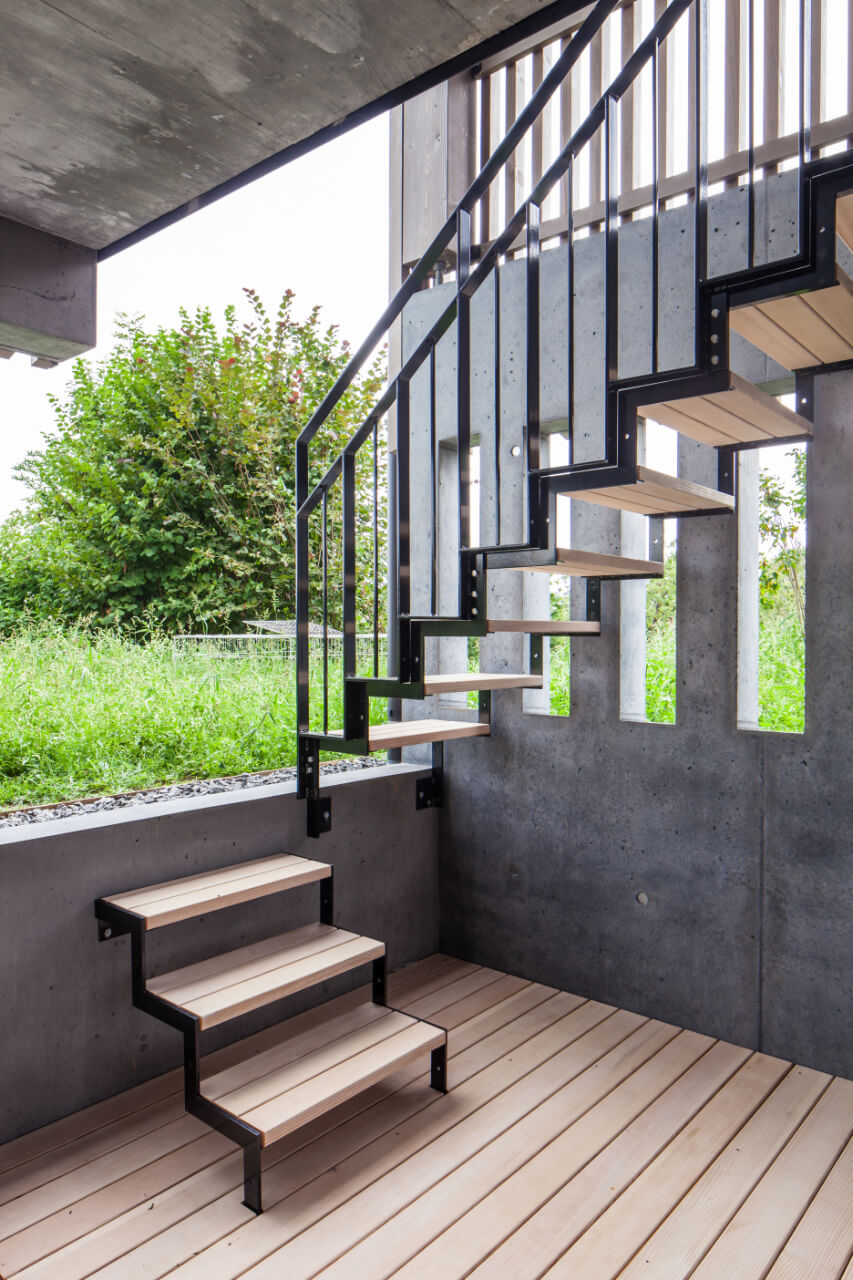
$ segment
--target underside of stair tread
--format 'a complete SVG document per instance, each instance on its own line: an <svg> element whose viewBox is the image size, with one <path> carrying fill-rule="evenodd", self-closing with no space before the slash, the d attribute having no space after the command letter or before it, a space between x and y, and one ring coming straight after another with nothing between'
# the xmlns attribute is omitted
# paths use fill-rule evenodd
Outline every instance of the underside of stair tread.
<svg viewBox="0 0 853 1280"><path fill-rule="evenodd" d="M455 692L509 689L542 688L542 676L520 673L494 674L469 672L454 674L442 674L427 676L424 682L424 691L426 695Z"/></svg>
<svg viewBox="0 0 853 1280"><path fill-rule="evenodd" d="M596 635L601 633L601 625L599 621L574 620L490 619L487 625L488 632L515 632L524 634L561 635Z"/></svg>
<svg viewBox="0 0 853 1280"><path fill-rule="evenodd" d="M773 397L765 393L733 372L729 377L730 389L705 396L696 396L655 403L642 407L642 414L704 444L723 447L765 440L769 442L812 434L812 426L805 418L782 405ZM735 317L746 312L731 312L731 325L750 340L755 341L743 328L738 329ZM796 299L777 300L786 305ZM853 321L853 298L851 298L851 321ZM780 362L791 368L784 359Z"/></svg>
<svg viewBox="0 0 853 1280"><path fill-rule="evenodd" d="M730 327L788 369L801 369L853 358L853 283L839 267L836 271L838 284L827 288L733 308L730 314Z"/></svg>
<svg viewBox="0 0 853 1280"><path fill-rule="evenodd" d="M208 1028L340 974L385 955L384 943L327 925L311 924L300 929L268 939L149 980L147 985L150 992L199 1018L201 1029Z"/></svg>
<svg viewBox="0 0 853 1280"><path fill-rule="evenodd" d="M330 865L288 854L282 854L220 868L216 870L154 885L104 898L104 902L142 917L148 930L323 879L331 874Z"/></svg>
<svg viewBox="0 0 853 1280"><path fill-rule="evenodd" d="M419 719L403 722L393 722L370 727L369 736L369 750L384 750L439 741L478 736L489 736L489 725L477 722L433 719Z"/></svg>
<svg viewBox="0 0 853 1280"><path fill-rule="evenodd" d="M661 577L664 568L660 562L595 552L558 547L554 553L556 559L549 563L522 563L513 567L523 571L539 572L549 574L582 577L622 578L633 577ZM544 631L546 624L549 630L557 624L552 622L537 624L523 619L523 626L515 622L505 627L498 621L494 629L526 630L530 628ZM600 623L567 622L565 634L582 634L594 628L595 632L600 631ZM573 496L589 496L585 493Z"/></svg>
<svg viewBox="0 0 853 1280"><path fill-rule="evenodd" d="M852 251L853 249L853 193L849 193L838 198L836 202L836 233Z"/></svg>
<svg viewBox="0 0 853 1280"><path fill-rule="evenodd" d="M390 1075L415 1058L445 1044L445 1031L408 1015L380 1007L378 1016L342 1032L334 1019L329 1025L329 1039L299 1058L272 1067L268 1059L247 1057L240 1072L231 1072L231 1086L225 1093L218 1089L216 1079L203 1082L202 1096L212 1099L224 1110L260 1131L262 1144L268 1145Z"/></svg>
<svg viewBox="0 0 853 1280"><path fill-rule="evenodd" d="M599 489L581 489L571 492L572 499L584 500L618 509L654 516L699 512L730 511L734 509L734 500L732 496L691 481L657 472L638 465L636 483L610 486ZM660 576L663 566L656 564L656 576Z"/></svg>

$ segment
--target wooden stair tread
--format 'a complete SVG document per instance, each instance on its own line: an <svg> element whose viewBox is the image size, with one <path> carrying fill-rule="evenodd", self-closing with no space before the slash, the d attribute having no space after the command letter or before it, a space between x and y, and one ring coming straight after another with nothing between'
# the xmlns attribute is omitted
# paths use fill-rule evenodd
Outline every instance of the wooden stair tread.
<svg viewBox="0 0 853 1280"><path fill-rule="evenodd" d="M348 1032L298 1060L270 1073L249 1080L239 1088L216 1099L218 1105L260 1131L262 1145L268 1145L366 1089L401 1068L415 1058L444 1044L447 1037L444 1030L395 1011L386 1010L382 1016L365 1026ZM207 1097L207 1081L202 1092Z"/></svg>
<svg viewBox="0 0 853 1280"><path fill-rule="evenodd" d="M853 358L853 283L841 269L836 267L837 285L826 288L732 308L730 315L731 328L788 369L801 369Z"/></svg>
<svg viewBox="0 0 853 1280"><path fill-rule="evenodd" d="M664 569L660 562L595 552L558 547L555 552L555 562L539 564L521 564L513 567L525 572L535 572L565 576L618 578L629 577L661 577ZM572 627L593 625L600 630L600 624L590 624L570 623ZM588 496L585 490L581 495L573 493L571 497Z"/></svg>
<svg viewBox="0 0 853 1280"><path fill-rule="evenodd" d="M811 434L812 428L809 422L739 376L731 373L729 389L706 396L696 396L643 406L643 414L703 443L722 447L763 440L768 442ZM732 326L736 328L732 311Z"/></svg>
<svg viewBox="0 0 853 1280"><path fill-rule="evenodd" d="M331 873L330 865L288 854L282 854L224 867L217 870L162 883L103 898L105 903L128 911L144 919L146 931L205 913L279 892L328 877Z"/></svg>
<svg viewBox="0 0 853 1280"><path fill-rule="evenodd" d="M584 500L611 507L653 516L704 511L731 511L734 507L734 500L732 496L691 481L660 473L639 465L636 483L616 485L599 489L583 489L571 491L572 499ZM654 562L638 562L655 564L655 576L661 576L662 566Z"/></svg>
<svg viewBox="0 0 853 1280"><path fill-rule="evenodd" d="M177 1007L199 1017L201 1030L211 1027L340 974L385 955L384 943L327 925L313 924L148 980L148 990Z"/></svg>
<svg viewBox="0 0 853 1280"><path fill-rule="evenodd" d="M852 251L853 249L853 192L839 197L836 201L836 233Z"/></svg>
<svg viewBox="0 0 853 1280"><path fill-rule="evenodd" d="M489 619L486 629L490 632L519 632L524 634L563 635L596 635L601 633L601 625L599 621L573 620L494 619Z"/></svg>
<svg viewBox="0 0 853 1280"><path fill-rule="evenodd" d="M541 675L519 674L458 673L460 674L442 674L427 676L424 682L424 694L428 695L453 692L510 689L541 688L543 681Z"/></svg>
<svg viewBox="0 0 853 1280"><path fill-rule="evenodd" d="M489 736L490 725L477 722L430 719L419 719L403 722L394 722L369 727L369 751L384 750L438 741L477 736Z"/></svg>

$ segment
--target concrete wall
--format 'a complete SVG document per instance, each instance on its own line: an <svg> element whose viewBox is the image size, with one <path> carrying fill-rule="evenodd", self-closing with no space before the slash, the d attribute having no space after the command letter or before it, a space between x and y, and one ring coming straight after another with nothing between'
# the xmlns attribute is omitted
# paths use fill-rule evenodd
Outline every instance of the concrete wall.
<svg viewBox="0 0 853 1280"><path fill-rule="evenodd" d="M809 460L807 686L806 731L802 736L737 729L738 520L728 517L682 520L678 546L678 723L672 727L620 719L620 586L604 583L602 636L572 643L572 713L568 719L525 713L522 693L494 694L492 738L451 743L446 749L446 803L441 815L441 943L443 950L821 1068L853 1076L853 798L849 783L853 761L853 508L853 372L816 378L815 435ZM504 542L514 536L521 460L510 455L523 425L523 262L503 268L502 303L509 352L502 373ZM565 416L565 254L556 249L543 255L543 418ZM641 316L646 279L641 226L623 234L622 279L642 282L623 298L625 363L641 371L649 331ZM685 335L684 257L675 252L683 210L664 218L662 256L673 255L662 279L662 336L675 355ZM473 307L475 427L491 436L492 292L487 285ZM619 513L575 501L572 505L572 543L599 550L626 549ZM594 245L582 240L576 266L590 342L599 328ZM490 574L490 613L516 617L527 601L524 574ZM686 440L680 447L679 474L714 484L715 453ZM481 648L483 669L522 669L524 654L520 640L503 637ZM724 256L741 233L736 192L713 220L714 253ZM784 373L743 342L735 344L732 363L758 383ZM415 299L405 321L408 348L445 298L436 289ZM452 419L453 332L440 348L441 425ZM593 403L596 375L592 345L576 365L581 404ZM483 541L492 539L491 464L484 445ZM422 399L415 415L416 450L422 450L427 423ZM442 569L453 574L452 533L443 539ZM593 412L581 421L590 435L601 427ZM418 487L414 529L425 516Z"/></svg>
<svg viewBox="0 0 853 1280"><path fill-rule="evenodd" d="M438 941L437 813L415 810L415 768L400 766L328 779L334 802L334 830L318 842L305 837L305 805L295 797L295 783L187 801L175 801L0 832L0 1007L4 1011L0 1059L0 1143L180 1064L183 1046L178 1033L130 1006L130 945L127 936L99 943L92 904L98 896L282 851L326 860L335 866L335 923L387 942L389 966L395 968L434 951ZM308 886L150 933L150 972L160 972L318 919L318 886ZM369 966L206 1033L202 1049L215 1048L370 978Z"/></svg>
<svg viewBox="0 0 853 1280"><path fill-rule="evenodd" d="M96 255L94 250L0 217L0 348L6 352L19 351L54 362L76 356L96 345Z"/></svg>

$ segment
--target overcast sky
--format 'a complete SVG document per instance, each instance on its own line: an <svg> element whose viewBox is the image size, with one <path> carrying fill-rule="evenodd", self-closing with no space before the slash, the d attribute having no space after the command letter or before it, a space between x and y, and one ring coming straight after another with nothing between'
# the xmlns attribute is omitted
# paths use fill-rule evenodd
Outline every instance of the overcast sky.
<svg viewBox="0 0 853 1280"><path fill-rule="evenodd" d="M219 319L228 303L241 303L243 286L254 287L273 310L287 287L295 290L295 311L300 317L320 303L326 323L339 323L342 335L356 345L379 316L388 299L388 116L382 116L104 262L99 268L98 347L85 358L97 361L110 348L116 313L143 314L150 327L174 324L180 306L210 305ZM71 361L49 371L33 369L24 355L0 362L0 403L3 409L0 436L0 520L23 501L26 491L12 476L12 469L29 450L40 446L43 431L51 429L54 419L47 395L63 396L70 377Z"/></svg>

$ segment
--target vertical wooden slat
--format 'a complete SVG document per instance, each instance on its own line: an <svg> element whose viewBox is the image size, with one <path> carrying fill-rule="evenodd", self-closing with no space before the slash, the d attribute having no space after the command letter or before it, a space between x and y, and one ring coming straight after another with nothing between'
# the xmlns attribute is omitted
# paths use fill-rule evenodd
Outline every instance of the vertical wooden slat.
<svg viewBox="0 0 853 1280"><path fill-rule="evenodd" d="M779 118L780 48L779 0L764 0L764 73L763 116L763 140L767 141L780 137Z"/></svg>
<svg viewBox="0 0 853 1280"><path fill-rule="evenodd" d="M658 72L658 156L659 178L665 177L669 168L669 118L670 108L668 88L669 40L661 47ZM655 25L666 10L666 0L655 0L654 11L654 19Z"/></svg>
<svg viewBox="0 0 853 1280"><path fill-rule="evenodd" d="M635 155L639 153L636 144L636 131L640 113L636 108L635 100L640 82L638 78L632 87L623 97L621 107L621 174L620 191L624 193L632 191L639 180L635 173ZM635 45L635 28L636 4L629 4L617 11L621 19L621 64L625 64L633 53Z"/></svg>
<svg viewBox="0 0 853 1280"><path fill-rule="evenodd" d="M480 80L480 154L479 158L481 171L491 154L491 77L487 75ZM486 243L490 238L490 209L489 192L485 192L479 203L479 243Z"/></svg>
<svg viewBox="0 0 853 1280"><path fill-rule="evenodd" d="M564 148L572 136L572 106L574 74L571 70L562 83L560 94L560 149ZM567 219L569 199L568 192L569 174L560 181L560 219ZM560 55L564 52L569 42L569 38L563 38L560 43Z"/></svg>
<svg viewBox="0 0 853 1280"><path fill-rule="evenodd" d="M489 77L492 85L491 92L490 135L492 152L504 137L502 129L503 118L500 87L502 82L506 82L506 68L501 68ZM489 222L492 235L498 235L504 224L501 219L500 208L501 184L499 176L492 183L489 189Z"/></svg>
<svg viewBox="0 0 853 1280"><path fill-rule="evenodd" d="M531 168L531 185L536 185L543 172L543 159L544 129L543 114L540 112L533 125L531 131L532 145ZM534 51L532 57L532 73L531 98L535 93L543 81L544 58L544 52L541 48Z"/></svg>
<svg viewBox="0 0 853 1280"><path fill-rule="evenodd" d="M602 182L602 131L598 130L588 144L590 168L590 180L589 203L593 206L601 200ZM589 55L590 108L598 101L602 91L603 65L603 33L599 31L592 40Z"/></svg>
<svg viewBox="0 0 853 1280"><path fill-rule="evenodd" d="M810 117L812 126L822 118L823 112L823 0L811 0L811 56L810 61L811 87L810 96L811 110Z"/></svg>
<svg viewBox="0 0 853 1280"><path fill-rule="evenodd" d="M516 102L517 70L517 64L513 62L506 67L505 96L505 132L508 132L515 120L517 112ZM517 204L517 192L516 155L514 151L506 163L504 179L505 183L505 200L507 220L514 214Z"/></svg>

